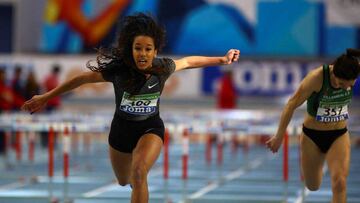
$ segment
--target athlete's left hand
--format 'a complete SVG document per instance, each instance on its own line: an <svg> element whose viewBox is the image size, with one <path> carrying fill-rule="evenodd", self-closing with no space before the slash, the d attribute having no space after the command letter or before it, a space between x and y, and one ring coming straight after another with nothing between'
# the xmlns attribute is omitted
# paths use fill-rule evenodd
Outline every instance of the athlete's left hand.
<svg viewBox="0 0 360 203"><path fill-rule="evenodd" d="M240 52L240 50L236 49L230 49L225 56L226 57L226 61L225 64L228 64L226 65L233 63L231 62L235 62L239 60Z"/></svg>
<svg viewBox="0 0 360 203"><path fill-rule="evenodd" d="M266 143L267 149L268 147L270 151L271 150L274 153L276 153L280 147L282 143L283 138L279 136L275 135L271 137Z"/></svg>

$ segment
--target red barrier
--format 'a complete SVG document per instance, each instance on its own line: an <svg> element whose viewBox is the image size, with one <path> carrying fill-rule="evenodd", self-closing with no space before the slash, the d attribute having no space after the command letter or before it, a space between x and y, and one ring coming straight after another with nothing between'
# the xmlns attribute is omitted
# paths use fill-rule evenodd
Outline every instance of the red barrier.
<svg viewBox="0 0 360 203"><path fill-rule="evenodd" d="M54 130L52 126L50 126L48 134L48 175L51 179L53 177L54 171Z"/></svg>
<svg viewBox="0 0 360 203"><path fill-rule="evenodd" d="M188 129L184 129L183 134L183 147L182 164L182 179L184 179L184 180L188 178L188 165L189 147L189 134Z"/></svg>
<svg viewBox="0 0 360 203"><path fill-rule="evenodd" d="M250 147L249 140L249 136L246 136L243 142L244 142L243 145L243 152L246 156L249 152Z"/></svg>
<svg viewBox="0 0 360 203"><path fill-rule="evenodd" d="M64 128L63 141L63 167L64 167L63 171L63 175L66 179L69 175L69 153L71 145L70 140L69 131L68 127L66 127Z"/></svg>
<svg viewBox="0 0 360 203"><path fill-rule="evenodd" d="M163 175L164 179L168 179L169 175L168 173L169 169L169 134L168 129L165 129L164 140L164 152L163 156L164 154L163 161L164 159L163 164Z"/></svg>
<svg viewBox="0 0 360 203"><path fill-rule="evenodd" d="M233 156L236 156L238 149L239 145L239 141L237 139L237 135L234 133L231 137L231 152Z"/></svg>
<svg viewBox="0 0 360 203"><path fill-rule="evenodd" d="M218 134L217 145L217 164L220 165L223 163L223 148L224 138L222 134Z"/></svg>
<svg viewBox="0 0 360 203"><path fill-rule="evenodd" d="M288 180L288 169L289 171L288 164L288 153L289 155L288 146L288 132L286 132L284 136L283 147L283 179L286 183Z"/></svg>
<svg viewBox="0 0 360 203"><path fill-rule="evenodd" d="M208 134L206 138L206 143L205 156L207 164L209 165L211 164L212 154L212 135L210 134Z"/></svg>
<svg viewBox="0 0 360 203"><path fill-rule="evenodd" d="M35 136L34 132L30 132L28 133L29 143L29 151L28 158L30 162L33 162L34 161L34 157L35 141Z"/></svg>
<svg viewBox="0 0 360 203"><path fill-rule="evenodd" d="M15 143L16 157L17 161L21 161L22 157L22 149L21 136L21 132L17 131L16 130L15 139Z"/></svg>
<svg viewBox="0 0 360 203"><path fill-rule="evenodd" d="M9 143L10 139L10 135L11 136L9 132L5 132L4 137L4 154L7 158L8 152L8 150L12 148L8 146L10 146L10 141Z"/></svg>

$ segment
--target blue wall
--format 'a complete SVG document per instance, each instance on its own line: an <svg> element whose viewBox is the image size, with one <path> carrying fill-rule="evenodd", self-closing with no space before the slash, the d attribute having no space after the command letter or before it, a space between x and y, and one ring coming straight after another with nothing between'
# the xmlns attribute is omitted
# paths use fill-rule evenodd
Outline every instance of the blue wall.
<svg viewBox="0 0 360 203"><path fill-rule="evenodd" d="M191 54L214 55L224 54L230 48L240 48L243 56L317 57L321 56L330 57L337 56L349 47L360 47L360 27L351 22L346 22L342 24L327 21L326 15L329 1L288 0L266 1L242 1L236 0L231 4L221 0L216 1L194 0L134 0L117 14L119 20L124 16L138 11L150 13L167 29L167 44L162 53L167 54L187 55ZM36 44L36 46L26 45L26 51L53 53L83 53L93 49L93 45L87 45L78 33L70 27L68 23L60 20L55 23L48 23L44 20L36 20L40 23L32 26L41 30L41 36L31 33L22 32L18 34L12 33L12 27L19 27L13 24L9 9L0 10L2 35L0 39L2 44L1 48L10 53L9 44L11 49L11 36L20 36L23 41ZM84 0L82 5L83 13L89 21L94 19L108 6L110 1L94 0ZM94 47L105 46L110 46L115 40L117 22L114 22L113 27L105 37ZM29 17L21 19L22 24L28 25L36 22ZM44 10L36 10L44 7L39 6L32 8L27 8L37 13L44 13ZM245 3L253 5L248 8ZM34 50L29 50L29 47L34 47ZM7 8L2 5L2 9Z"/></svg>
<svg viewBox="0 0 360 203"><path fill-rule="evenodd" d="M13 12L13 9L11 5L0 5L0 53L8 53L12 51L12 36L13 20L12 16Z"/></svg>

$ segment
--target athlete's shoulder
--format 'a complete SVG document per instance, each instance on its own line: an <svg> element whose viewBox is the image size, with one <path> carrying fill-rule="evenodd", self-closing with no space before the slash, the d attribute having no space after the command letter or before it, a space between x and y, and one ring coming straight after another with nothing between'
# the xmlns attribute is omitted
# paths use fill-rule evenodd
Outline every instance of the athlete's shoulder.
<svg viewBox="0 0 360 203"><path fill-rule="evenodd" d="M306 86L310 87L317 92L321 89L323 81L323 66L320 66L310 71L304 79L304 83L306 83Z"/></svg>
<svg viewBox="0 0 360 203"><path fill-rule="evenodd" d="M124 64L123 60L115 59L113 60L112 60L108 62L107 62L105 70L110 71L115 71L120 69L118 68L120 68L125 65Z"/></svg>
<svg viewBox="0 0 360 203"><path fill-rule="evenodd" d="M175 63L173 59L166 57L156 57L158 58L154 58L153 63L153 65L158 66L160 66L158 65L168 67L175 66Z"/></svg>
<svg viewBox="0 0 360 203"><path fill-rule="evenodd" d="M101 72L105 80L113 82L116 78L124 78L129 77L130 74L128 73L130 69L125 67L126 66L123 60L119 60L115 59L117 60L112 60L105 64L105 67Z"/></svg>
<svg viewBox="0 0 360 203"><path fill-rule="evenodd" d="M162 58L155 58L153 61L153 67L160 69L162 71L158 71L162 74L159 75L163 75L166 78L170 75L175 71L175 67L176 67L174 60L170 58L164 57Z"/></svg>

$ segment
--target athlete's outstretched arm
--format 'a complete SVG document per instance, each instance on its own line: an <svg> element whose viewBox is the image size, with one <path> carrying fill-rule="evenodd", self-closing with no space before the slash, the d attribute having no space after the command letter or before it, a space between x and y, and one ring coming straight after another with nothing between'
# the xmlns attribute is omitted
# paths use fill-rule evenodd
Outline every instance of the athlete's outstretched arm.
<svg viewBox="0 0 360 203"><path fill-rule="evenodd" d="M197 68L209 66L220 65L227 65L239 60L240 51L236 49L230 49L225 56L217 57L196 56L190 56L175 60L174 61L176 65L176 67L175 71L184 70L182 69L191 68Z"/></svg>
<svg viewBox="0 0 360 203"><path fill-rule="evenodd" d="M62 94L66 92L70 91L84 84L89 83L102 82L106 82L103 78L101 73L97 72L92 72L88 71L90 72L85 72L76 76L69 80L68 80L57 87L41 95L37 95L33 96L30 100L26 101L21 108L23 110L33 113L40 110L44 108L49 99Z"/></svg>
<svg viewBox="0 0 360 203"><path fill-rule="evenodd" d="M288 101L283 110L281 115L280 120L276 134L269 139L266 143L267 147L273 152L277 152L281 145L285 133L288 125L289 124L295 110L297 108L303 104L311 95L312 93L320 90L322 82L319 82L319 77L317 77L319 69L311 72L304 78L299 87L296 91Z"/></svg>

